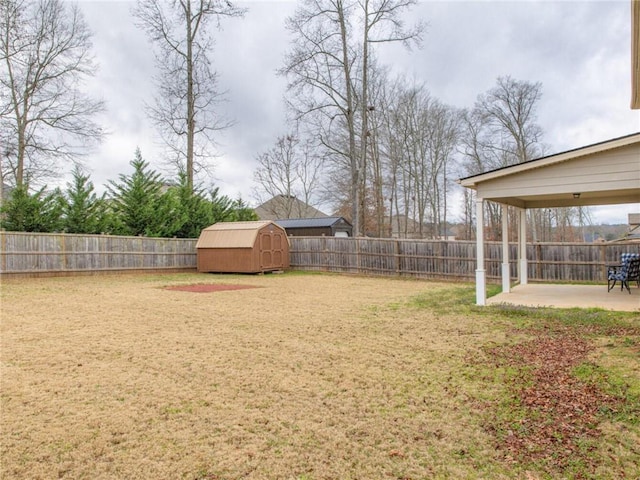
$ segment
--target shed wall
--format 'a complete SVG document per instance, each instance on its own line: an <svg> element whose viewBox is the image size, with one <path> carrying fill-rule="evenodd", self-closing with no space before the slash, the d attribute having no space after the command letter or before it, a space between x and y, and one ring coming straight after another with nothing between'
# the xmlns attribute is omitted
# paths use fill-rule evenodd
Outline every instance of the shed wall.
<svg viewBox="0 0 640 480"><path fill-rule="evenodd" d="M260 271L257 257L259 253L257 249L249 248L199 248L197 254L197 261L198 271L203 272L236 273L256 273Z"/></svg>

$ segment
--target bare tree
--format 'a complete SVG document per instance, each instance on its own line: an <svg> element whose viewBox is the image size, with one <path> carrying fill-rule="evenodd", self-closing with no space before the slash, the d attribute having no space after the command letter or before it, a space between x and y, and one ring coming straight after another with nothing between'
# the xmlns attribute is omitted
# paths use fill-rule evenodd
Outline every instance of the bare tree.
<svg viewBox="0 0 640 480"><path fill-rule="evenodd" d="M369 112L375 111L375 106L369 103L369 88L370 66L374 66L370 44L400 42L409 48L413 45L420 45L425 25L420 21L411 29L406 29L402 16L404 12L415 4L417 0L360 0L359 4L362 12L362 37L361 88L360 100L361 116L360 170L366 174L367 168L367 144L371 133L369 129ZM365 195L360 195L360 223L364 224L366 220L363 216L366 210L364 207ZM363 178L361 190L366 189L366 182Z"/></svg>
<svg viewBox="0 0 640 480"><path fill-rule="evenodd" d="M156 79L158 91L154 105L149 107L149 115L158 128L161 137L169 149L171 159L179 170L186 174L188 188L193 189L194 173L208 166L207 159L212 156L215 143L214 133L230 126L230 122L223 120L215 109L223 97L217 88L217 75L207 54L213 49L213 41L208 27L213 20L219 28L222 17L242 17L245 11L228 0L172 0L164 2L156 0L139 0L134 12L140 26L158 48L156 55L159 74Z"/></svg>
<svg viewBox="0 0 640 480"><path fill-rule="evenodd" d="M356 131L355 116L357 107L354 80L354 73L357 51L351 43L351 11L355 8L353 2L338 0L301 0L295 13L287 19L286 27L294 37L291 49L286 56L285 65L279 72L289 78L288 90L292 95L288 100L288 104L296 119L316 124L319 140L326 150L340 163L346 164L349 172L352 213L355 231L360 232L357 222L359 203L358 199L360 171L356 147Z"/></svg>
<svg viewBox="0 0 640 480"><path fill-rule="evenodd" d="M319 124L318 133L325 148L335 156L337 162L347 165L350 179L351 218L356 234L363 234L367 152L371 151L366 140L370 133L367 120L371 107L368 103L368 78L371 59L370 44L380 42L402 41L408 43L419 40L422 29L421 25L413 30L405 30L400 14L414 4L416 0L302 0L294 15L287 20L287 27L294 37L291 50L288 54L281 72L290 79L289 90L292 94L289 103L297 118L311 118Z"/></svg>
<svg viewBox="0 0 640 480"><path fill-rule="evenodd" d="M495 87L479 97L475 107L485 118L492 137L492 147L499 154L494 157L500 159L500 164L494 167L500 167L528 161L540 155L544 149L542 142L542 129L536 122L536 110L542 94L542 84L516 80L510 77L498 77Z"/></svg>
<svg viewBox="0 0 640 480"><path fill-rule="evenodd" d="M542 85L538 82L519 81L507 76L498 78L494 87L484 94L479 95L473 110L464 116L463 154L466 173L470 175L531 160L541 155L545 149L542 139L542 130L536 122L536 110L542 94ZM498 239L501 235L501 209L489 201L486 206L488 223L488 237ZM512 221L511 229L515 231L515 225Z"/></svg>
<svg viewBox="0 0 640 480"><path fill-rule="evenodd" d="M82 80L95 74L96 67L91 54L91 34L77 6L57 0L0 0L0 112L0 139L2 146L0 153L1 177L19 186L44 178L53 176L61 171L59 160L76 160L103 137L103 130L92 118L104 109L103 102L89 97L82 90Z"/></svg>
<svg viewBox="0 0 640 480"><path fill-rule="evenodd" d="M459 134L460 112L435 99L427 112L428 116L426 130L427 155L430 173L429 177L431 185L429 199L430 213L432 224L431 236L435 237L446 236L447 224L447 189L449 181L448 174L455 150L458 144Z"/></svg>
<svg viewBox="0 0 640 480"><path fill-rule="evenodd" d="M382 117L381 121L373 122L376 127L372 131L381 144L376 152L384 158L385 194L389 202L389 221L398 236L438 237L444 232L447 222L447 200L449 179L460 130L459 112L432 97L423 84L408 83L400 78L393 82L388 81L378 87L384 92L376 94L377 101L383 106L381 114L370 118L376 119ZM372 154L373 164L380 161Z"/></svg>
<svg viewBox="0 0 640 480"><path fill-rule="evenodd" d="M315 206L318 197L322 159L315 153L317 149L308 141L302 141L295 135L291 134L278 138L274 146L257 157L258 166L254 173L254 179L258 186L255 192L256 198L262 203L273 198L282 198L283 202L277 202L275 207L278 212L270 212L282 218L298 218L303 217L308 213L302 210L305 205Z"/></svg>

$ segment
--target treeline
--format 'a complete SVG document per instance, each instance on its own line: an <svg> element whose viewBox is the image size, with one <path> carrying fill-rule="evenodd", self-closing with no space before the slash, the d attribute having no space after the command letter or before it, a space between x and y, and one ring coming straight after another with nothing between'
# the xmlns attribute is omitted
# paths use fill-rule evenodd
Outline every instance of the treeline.
<svg viewBox="0 0 640 480"><path fill-rule="evenodd" d="M98 195L90 178L78 165L74 168L71 180L64 189L49 191L44 187L31 192L27 183L13 189L8 199L0 209L0 228L10 231L39 232L57 232L87 234L104 234L161 237L198 238L202 229L214 223L228 221L257 220L256 214L239 198L234 200L220 194L217 187L207 192L197 187L191 188L185 175L181 174L177 183L169 183L142 158L141 151L137 150L130 164L133 169L132 173L119 175L118 179L109 181L105 194Z"/></svg>
<svg viewBox="0 0 640 480"><path fill-rule="evenodd" d="M257 156L258 167L255 172L258 194L295 196L310 204L331 203L337 213L352 221L357 236L439 238L447 236L451 220L461 221L465 227L459 238L472 238L475 234L475 213L473 193L468 190L459 195L452 195L456 179L539 158L546 153L542 129L537 122L537 111L542 94L542 83L515 79L508 75L498 77L494 86L480 93L472 106L450 106L434 96L423 82L394 75L375 52L384 44L421 45L425 26L419 21L412 25L406 22L416 0L390 0L386 2L343 2L332 0L301 0L296 10L287 20L286 26L293 39L280 72L288 80L286 104L294 121L287 133L276 140L273 147ZM555 209L551 211L529 213L530 231L534 239L542 239L544 233L587 222L588 211L573 209ZM487 235L495 240L501 237L501 210L498 205L487 202ZM461 213L452 218L454 209Z"/></svg>
<svg viewBox="0 0 640 480"><path fill-rule="evenodd" d="M460 195L454 195L456 179L528 161L546 155L548 148L542 141L543 133L536 120L537 108L542 95L542 84L519 80L507 76L498 78L494 86L480 94L471 108L460 108L445 104L431 94L425 85L402 78L394 78L383 68L370 77L368 97L371 103L367 112L367 130L364 136L356 135L356 145L366 146L366 155L359 157L357 184L349 172L348 151L340 116L325 118L315 112L301 119L294 132L277 139L273 147L257 157L258 166L254 177L265 200L272 196L297 197L312 205L332 203L335 212L355 223L354 211L359 217L360 235L379 237L422 238L444 238L453 234L459 239L473 239L475 235L475 193L465 188ZM533 209L527 212L529 241L580 241L582 227L592 223L588 207ZM487 239L500 240L502 231L502 210L498 204L485 202ZM517 227L516 217L510 213L509 226L513 236ZM454 233L449 230L452 223L462 224ZM358 209L354 209L353 198L357 190Z"/></svg>
<svg viewBox="0 0 640 480"><path fill-rule="evenodd" d="M254 198L262 203L277 195L298 199L349 219L357 236L440 238L447 235L452 219L465 225L456 237L470 239L475 235L474 193L467 189L453 196L456 179L535 159L548 153L536 115L542 92L541 83L500 75L493 87L478 95L474 105L456 106L443 103L428 90L427 83L393 75L376 52L386 44L421 45L425 31L424 21L409 22L416 0L397 0L345 2L341 0L300 0L284 25L292 40L278 73L288 81L285 101L290 122L269 149L256 155ZM95 120L107 105L90 97L79 87L96 72L90 32L78 5L60 0L0 0L0 60L7 75L0 69L0 196L4 183L16 189L4 208L2 227L13 230L101 232L156 236L192 236L214 221L248 218L251 213L242 201L221 197L216 190L206 192L197 186L198 174L212 171L218 133L232 125L218 108L225 95L217 89L215 64L210 57L216 24L224 17L243 17L245 10L230 0L165 2L139 0L132 12L138 26L149 36L156 59L155 96L146 111L166 149L163 161L172 165L172 177L166 182L136 155L133 174L109 183L106 195L96 197L88 178L78 169L66 191L28 190L62 173L104 139L105 129ZM574 227L591 224L588 208L530 210L528 231L533 241L574 240ZM489 239L501 238L501 207L486 201L486 234ZM518 224L510 218L511 230Z"/></svg>

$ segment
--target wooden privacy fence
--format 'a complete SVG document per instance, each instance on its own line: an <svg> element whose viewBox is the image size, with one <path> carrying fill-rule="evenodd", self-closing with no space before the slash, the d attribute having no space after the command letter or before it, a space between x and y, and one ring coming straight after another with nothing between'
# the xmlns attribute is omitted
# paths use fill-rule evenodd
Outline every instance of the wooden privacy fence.
<svg viewBox="0 0 640 480"><path fill-rule="evenodd" d="M151 270L195 270L197 264L196 239L176 239L91 235L0 232L0 274L51 274L64 273ZM472 241L445 241L323 237L290 237L290 267L297 270L336 272L373 275L450 279L471 281L475 280L476 258L476 243ZM600 282L606 280L606 265L618 263L623 252L640 253L640 243L609 243L605 244L567 243L535 243L527 246L529 280L538 281L589 281ZM487 279L498 280L501 274L502 242L485 242L485 252ZM517 244L510 244L511 277L515 279L517 272Z"/></svg>
<svg viewBox="0 0 640 480"><path fill-rule="evenodd" d="M378 275L409 276L423 278L445 278L473 281L475 277L476 261L476 241L446 241L321 237L290 237L291 268L302 270L338 272ZM606 281L606 265L619 263L621 253L628 252L640 253L640 243L600 243L596 244L576 243L537 243L527 245L528 278L535 281ZM485 242L485 266L488 279L497 280L501 277L502 242ZM517 244L509 244L510 268L511 277L515 279L517 274Z"/></svg>
<svg viewBox="0 0 640 480"><path fill-rule="evenodd" d="M8 232L0 232L0 271L4 274L30 274L95 272L149 270L196 269L196 240L115 236Z"/></svg>

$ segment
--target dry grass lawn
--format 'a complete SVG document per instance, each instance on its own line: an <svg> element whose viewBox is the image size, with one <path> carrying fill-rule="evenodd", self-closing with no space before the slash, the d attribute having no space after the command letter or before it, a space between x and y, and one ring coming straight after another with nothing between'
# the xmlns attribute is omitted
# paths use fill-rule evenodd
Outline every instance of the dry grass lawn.
<svg viewBox="0 0 640 480"><path fill-rule="evenodd" d="M479 414L483 384L469 375L468 360L490 342L502 342L505 334L488 316L455 314L415 307L409 301L418 294L435 299L461 287L431 282L324 275L295 274L252 276L176 274L4 280L1 301L1 433L2 479L247 479L507 478L522 474L499 459ZM201 293L168 290L163 287L196 283L242 284L261 288Z"/></svg>

